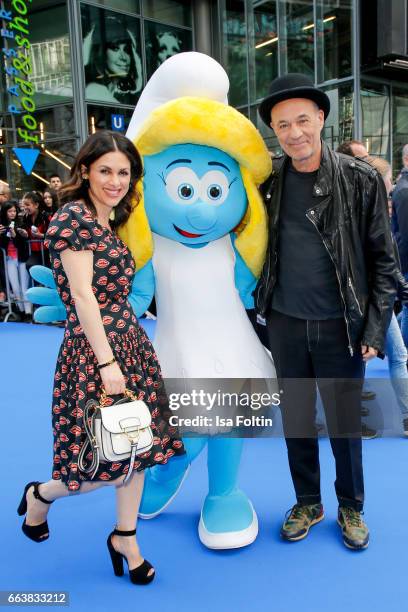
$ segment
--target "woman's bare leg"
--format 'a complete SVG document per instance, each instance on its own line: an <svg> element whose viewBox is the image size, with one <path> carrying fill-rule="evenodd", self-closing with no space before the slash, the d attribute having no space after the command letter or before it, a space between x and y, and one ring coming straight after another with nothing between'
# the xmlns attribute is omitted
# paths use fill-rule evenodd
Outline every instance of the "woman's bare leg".
<svg viewBox="0 0 408 612"><path fill-rule="evenodd" d="M79 490L71 492L61 480L51 480L38 486L40 495L51 502L59 498L91 492L105 486L116 486L117 529L125 531L130 531L136 528L137 519L144 483L144 472L134 472L126 484L123 484L124 476L112 481L83 482ZM135 537L127 537L113 536L112 541L114 548L127 557L129 569L133 569L143 563L143 558L140 553ZM27 494L27 506L26 523L31 526L41 524L46 520L50 506L36 499L33 494L34 487L31 487ZM155 573L152 568L148 575Z"/></svg>
<svg viewBox="0 0 408 612"><path fill-rule="evenodd" d="M121 485L116 488L117 529L124 531L130 531L136 528L138 513L143 490L144 478L144 472L134 472L130 479L125 485ZM112 544L117 551L126 556L130 570L135 568L143 562L143 558L140 553L135 537L123 537L114 535L112 538ZM151 569L147 575L154 573L154 569Z"/></svg>
<svg viewBox="0 0 408 612"><path fill-rule="evenodd" d="M66 485L60 480L50 480L40 485L39 490L40 495L49 501L54 501L59 498L91 492L104 486L109 485L113 485L118 486L122 484L123 476L119 479L108 482L102 481L92 482L86 481L82 483L79 491L69 491ZM27 506L26 523L30 526L35 526L43 523L46 519L50 506L36 499L33 494L34 487L31 487L28 491L26 496L27 500Z"/></svg>

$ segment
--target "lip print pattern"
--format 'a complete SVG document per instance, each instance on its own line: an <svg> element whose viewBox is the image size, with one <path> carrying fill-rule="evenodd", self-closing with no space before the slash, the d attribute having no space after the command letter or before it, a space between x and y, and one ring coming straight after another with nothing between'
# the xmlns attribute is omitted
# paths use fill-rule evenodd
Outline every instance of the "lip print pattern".
<svg viewBox="0 0 408 612"><path fill-rule="evenodd" d="M110 345L124 375L127 386L136 393L137 398L146 402L152 415L153 447L136 460L134 469L140 471L157 463L164 464L174 455L185 453L184 448L175 428L168 425L168 419L171 415L166 397L159 364L153 348L143 329L139 325L127 298L135 272L134 261L125 244L112 232L96 223L87 207L77 203L64 205L52 218L46 239L58 292L67 310L66 329L58 357L54 381L52 419L54 442L54 457L52 479L64 481L70 491L77 491L88 476L78 469L78 456L85 439L83 418L85 405L89 398L99 399L101 384L96 358L80 324L60 256L61 251L67 248L74 250L89 250L93 252L93 273L92 290L98 303L102 320ZM128 462L102 463L93 480L109 481L127 474ZM88 453L87 461L93 457Z"/></svg>

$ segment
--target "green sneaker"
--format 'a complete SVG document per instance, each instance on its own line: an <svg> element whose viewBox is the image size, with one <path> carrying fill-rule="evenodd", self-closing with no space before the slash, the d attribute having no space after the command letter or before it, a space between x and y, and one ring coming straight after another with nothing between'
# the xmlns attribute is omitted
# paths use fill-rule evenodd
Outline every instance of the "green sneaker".
<svg viewBox="0 0 408 612"><path fill-rule="evenodd" d="M338 510L338 519L337 521L342 530L343 540L344 544L349 548L355 550L359 550L367 548L369 541L369 530L362 518L361 513L349 507L342 507L340 506Z"/></svg>
<svg viewBox="0 0 408 612"><path fill-rule="evenodd" d="M286 514L285 520L280 531L281 537L289 541L297 541L306 537L309 531L310 527L324 519L324 513L322 504L304 505L295 504L290 511Z"/></svg>

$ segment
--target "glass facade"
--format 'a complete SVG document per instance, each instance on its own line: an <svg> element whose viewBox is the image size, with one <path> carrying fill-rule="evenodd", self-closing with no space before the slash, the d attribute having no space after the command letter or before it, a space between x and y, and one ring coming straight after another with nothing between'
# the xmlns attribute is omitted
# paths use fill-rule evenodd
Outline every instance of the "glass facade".
<svg viewBox="0 0 408 612"><path fill-rule="evenodd" d="M193 49L193 0L92 0L88 1L56 0L36 0L30 13L30 34L32 66L31 80L35 88L34 100L36 107L34 115L38 125L34 133L41 143L40 155L30 176L25 175L12 152L12 147L23 143L19 142L15 117L6 110L11 101L6 94L0 96L0 179L8 182L17 194L33 188L42 190L47 186L50 175L57 172L63 180L68 177L69 169L81 142L87 134L102 129L126 130L139 96L149 77L163 61L176 53ZM3 81L2 92L10 85L3 73L0 77ZM74 50L76 59L73 65Z"/></svg>
<svg viewBox="0 0 408 612"><path fill-rule="evenodd" d="M7 112L10 96L0 94L0 179L10 180L14 189L42 188L51 173L56 172L66 179L71 160L86 135L100 129L126 130L136 103L147 81L160 64L175 53L200 48L205 30L209 33L207 50L224 65L230 79L229 102L255 123L273 153L280 149L272 131L261 123L257 111L260 100L267 94L271 80L289 71L305 73L330 96L332 109L322 135L333 148L351 138L361 138L371 153L385 157L392 162L395 175L400 170L402 146L408 142L408 84L397 74L394 79L365 72L360 64L358 50L361 32L356 15L357 0L74 0L36 0L30 12L30 34L32 66L31 79L35 87L37 134L41 140L41 153L33 175L27 177L20 170L10 149L18 144L15 116ZM3 91L9 86L3 70ZM203 21L203 14L207 16L208 23ZM208 12L201 10L206 4Z"/></svg>
<svg viewBox="0 0 408 612"><path fill-rule="evenodd" d="M402 166L402 150L404 145L408 143L408 88L404 89L400 87L393 86L392 90L393 94L391 98L392 105L391 120L393 128L392 131L392 151L393 167L396 174L398 173Z"/></svg>
<svg viewBox="0 0 408 612"><path fill-rule="evenodd" d="M295 1L289 0L284 2L280 2L280 10L282 15L279 34L281 41L281 50L283 63L282 72L296 72L304 74L314 78L315 55L314 50L315 28L313 10L313 0L305 1Z"/></svg>
<svg viewBox="0 0 408 612"><path fill-rule="evenodd" d="M290 72L298 72L309 75L317 86L325 90L331 101L331 111L324 128L323 137L334 149L343 141L355 138L362 139L371 153L385 157L392 162L395 174L400 170L402 146L408 142L408 91L402 78L396 83L364 76L357 62L359 58L353 37L353 21L356 29L356 0L221 0L220 4L221 44L223 63L231 79L230 102L253 121L264 137L271 152L279 152L279 145L272 132L260 120L257 110L260 100L267 94L271 81L277 76Z"/></svg>

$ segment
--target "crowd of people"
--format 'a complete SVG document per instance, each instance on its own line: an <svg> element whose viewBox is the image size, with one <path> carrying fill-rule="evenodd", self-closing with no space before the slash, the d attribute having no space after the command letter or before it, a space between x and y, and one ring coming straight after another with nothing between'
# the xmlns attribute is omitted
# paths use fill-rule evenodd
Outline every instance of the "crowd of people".
<svg viewBox="0 0 408 612"><path fill-rule="evenodd" d="M56 174L49 177L49 186L43 192L37 191L28 191L19 199L14 197L7 183L0 182L0 307L4 305L3 312L8 312L7 306L10 300L14 315L13 319L28 322L32 322L32 304L26 300L25 293L30 284L29 270L34 265L49 265L48 251L44 246L44 238L50 222L58 207L58 191L62 184L61 178Z"/></svg>

